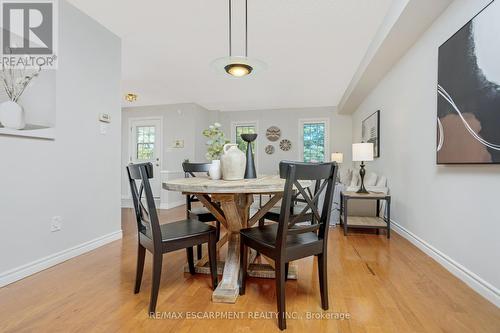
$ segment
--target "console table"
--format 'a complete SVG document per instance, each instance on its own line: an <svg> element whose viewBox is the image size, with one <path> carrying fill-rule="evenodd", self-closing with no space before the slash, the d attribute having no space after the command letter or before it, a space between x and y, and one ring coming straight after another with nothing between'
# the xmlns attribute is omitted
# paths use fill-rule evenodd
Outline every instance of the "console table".
<svg viewBox="0 0 500 333"><path fill-rule="evenodd" d="M390 210L391 196L387 194L379 192L370 192L366 194L348 191L350 192L340 192L341 201L340 210L340 222L344 229L344 235L347 236L348 228L376 228L378 233L379 229L387 229L387 238L390 238ZM367 200L376 200L377 202L375 216L348 216L348 200L358 200L360 199ZM385 216L380 216L380 200L386 200L386 212Z"/></svg>

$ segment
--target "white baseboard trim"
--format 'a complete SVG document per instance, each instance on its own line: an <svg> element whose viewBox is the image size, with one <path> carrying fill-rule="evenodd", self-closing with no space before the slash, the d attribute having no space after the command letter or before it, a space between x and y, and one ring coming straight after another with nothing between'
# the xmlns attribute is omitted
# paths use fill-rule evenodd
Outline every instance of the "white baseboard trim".
<svg viewBox="0 0 500 333"><path fill-rule="evenodd" d="M121 208L133 208L133 206L132 199L130 198L122 198L121 201Z"/></svg>
<svg viewBox="0 0 500 333"><path fill-rule="evenodd" d="M161 209L169 209L183 205L186 203L185 199L183 200L177 201L169 203L161 203L159 207Z"/></svg>
<svg viewBox="0 0 500 333"><path fill-rule="evenodd" d="M437 249L398 223L391 219L391 225L396 232L409 241L444 267L450 272L469 286L485 298L500 308L500 290L483 279L465 267Z"/></svg>
<svg viewBox="0 0 500 333"><path fill-rule="evenodd" d="M130 197L122 197L121 200L121 208L134 208L132 198ZM155 203L157 207L160 206L160 200L159 198L155 198Z"/></svg>
<svg viewBox="0 0 500 333"><path fill-rule="evenodd" d="M122 238L122 229L108 234L83 243L65 250L53 254L13 269L0 273L0 287L7 285L39 272L56 265L65 261L93 250L111 242L118 240Z"/></svg>

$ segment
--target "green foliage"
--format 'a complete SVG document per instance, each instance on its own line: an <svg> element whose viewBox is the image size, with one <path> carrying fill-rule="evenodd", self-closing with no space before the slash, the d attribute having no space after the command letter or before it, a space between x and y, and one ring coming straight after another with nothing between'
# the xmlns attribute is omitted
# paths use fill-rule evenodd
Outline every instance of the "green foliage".
<svg viewBox="0 0 500 333"><path fill-rule="evenodd" d="M303 135L304 149L303 154L305 162L325 162L325 127L323 123L309 123L303 125Z"/></svg>
<svg viewBox="0 0 500 333"><path fill-rule="evenodd" d="M206 137L210 139L206 143L208 147L206 157L209 160L218 160L222 154L224 145L229 142L220 128L221 124L216 122L212 125L210 125L208 129L206 129L201 133Z"/></svg>

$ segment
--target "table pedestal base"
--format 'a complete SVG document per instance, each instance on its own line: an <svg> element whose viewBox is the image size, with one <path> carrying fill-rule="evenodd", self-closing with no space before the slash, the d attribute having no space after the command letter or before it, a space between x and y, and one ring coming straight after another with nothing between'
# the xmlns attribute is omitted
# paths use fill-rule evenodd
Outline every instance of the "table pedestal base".
<svg viewBox="0 0 500 333"><path fill-rule="evenodd" d="M217 244L217 252L227 242L227 252L226 259L223 266L219 264L218 269L219 275L222 270L222 278L212 295L212 301L222 303L235 303L239 295L240 255L240 229L251 226L257 222L282 198L282 193L276 193L256 214L251 217L249 215L249 208L253 201L253 194L249 193L244 193L224 194L214 193L210 196L199 193L194 193L200 201L217 219L226 229L226 234L221 238ZM254 263L256 255L256 251L250 251L248 275L254 277L274 278L274 262L270 259L262 256L269 264L260 264ZM208 262L208 256L206 255L195 264L195 272L205 273L209 273ZM297 273L297 268L292 264L289 268L289 278L296 279Z"/></svg>
<svg viewBox="0 0 500 333"><path fill-rule="evenodd" d="M248 276L253 277L260 278L264 278L275 279L275 273L274 269L271 265L267 264L259 263L250 263L247 272ZM210 275L210 268L208 263L206 263L202 266L195 265L195 274L203 274ZM297 280L297 273L298 269L296 264L290 263L288 275L288 280ZM224 261L218 261L217 265L218 267L218 275L222 275L225 263ZM189 268L187 264L184 267L184 272L189 274Z"/></svg>

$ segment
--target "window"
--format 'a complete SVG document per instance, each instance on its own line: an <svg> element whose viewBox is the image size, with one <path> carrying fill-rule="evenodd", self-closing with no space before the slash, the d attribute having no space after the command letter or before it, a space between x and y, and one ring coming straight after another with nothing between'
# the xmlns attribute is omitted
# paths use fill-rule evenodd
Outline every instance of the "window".
<svg viewBox="0 0 500 333"><path fill-rule="evenodd" d="M235 130L235 143L238 144L238 148L244 152L246 153L247 147L247 143L241 138L241 134L249 134L256 133L256 129L254 125L236 125ZM252 150L254 153L255 149L255 142L256 141L252 142Z"/></svg>
<svg viewBox="0 0 500 333"><path fill-rule="evenodd" d="M301 148L302 160L305 162L322 162L327 161L329 147L328 146L328 120L302 120L299 122L302 146Z"/></svg>
<svg viewBox="0 0 500 333"><path fill-rule="evenodd" d="M136 130L137 136L136 141L137 147L136 146L137 157L136 155L137 160L148 160L153 159L154 155L155 135L155 126L137 126Z"/></svg>

